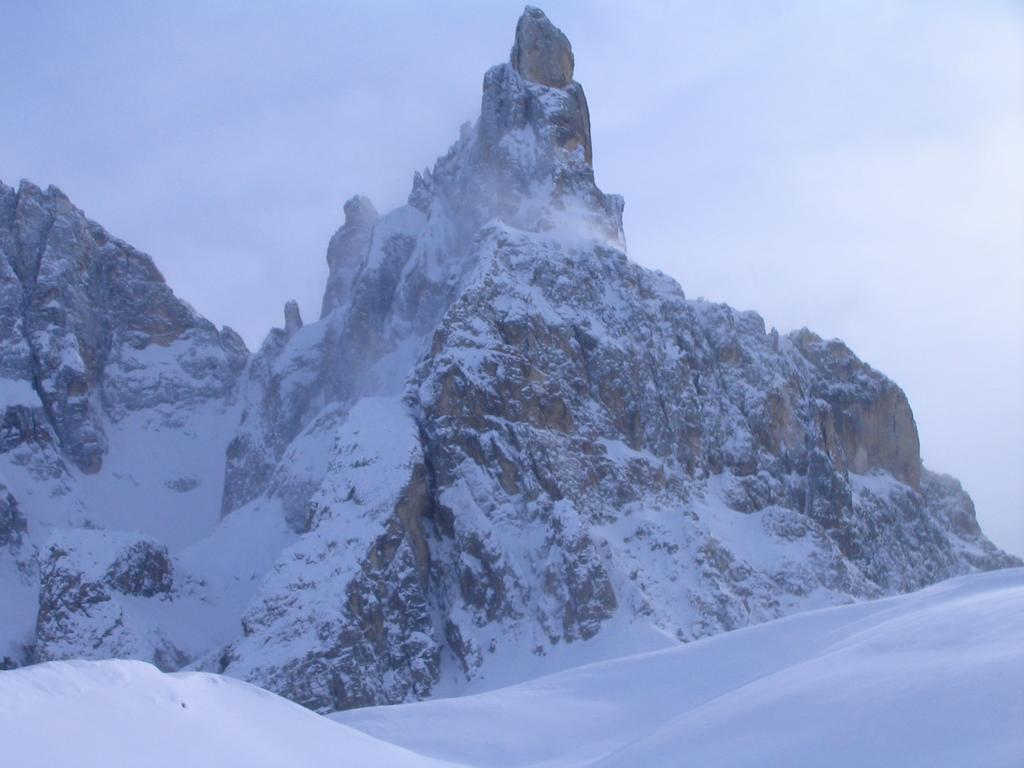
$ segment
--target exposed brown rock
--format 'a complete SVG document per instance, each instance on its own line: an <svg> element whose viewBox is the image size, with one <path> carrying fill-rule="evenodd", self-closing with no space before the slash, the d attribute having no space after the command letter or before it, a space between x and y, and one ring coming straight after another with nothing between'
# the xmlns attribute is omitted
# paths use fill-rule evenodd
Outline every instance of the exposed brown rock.
<svg viewBox="0 0 1024 768"><path fill-rule="evenodd" d="M511 53L511 64L526 79L549 87L564 88L573 81L574 59L570 42L561 30L554 26L539 8L527 6L517 24L515 40Z"/></svg>

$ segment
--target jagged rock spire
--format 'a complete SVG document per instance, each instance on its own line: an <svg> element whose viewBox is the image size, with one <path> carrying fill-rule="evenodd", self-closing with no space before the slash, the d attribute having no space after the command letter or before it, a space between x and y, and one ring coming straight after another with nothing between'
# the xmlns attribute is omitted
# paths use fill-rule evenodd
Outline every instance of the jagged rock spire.
<svg viewBox="0 0 1024 768"><path fill-rule="evenodd" d="M589 111L582 86L573 79L574 61L571 45L565 35L551 23L541 10L528 5L517 23L515 39L508 63L492 67L485 76L479 126L482 154L493 164L506 166L527 181L527 188L537 177L555 175L559 166L563 171L573 164L571 158L549 152L553 147L571 153L580 148L584 163L573 170L579 175L592 177L582 185L593 187L592 170L593 161ZM503 187L514 187L516 180L503 179L498 184ZM537 141L535 146L528 137L530 132ZM564 186L563 182L556 182L556 187ZM520 132L529 127L529 134Z"/></svg>
<svg viewBox="0 0 1024 768"><path fill-rule="evenodd" d="M458 140L433 168L415 175L407 205L432 222L428 248L419 250L414 257L421 261L415 274L438 280L439 269L455 279L466 271L459 261L468 251L479 227L494 218L521 229L541 231L558 227L598 233L608 242L624 248L621 197L603 194L595 183L589 109L582 85L574 80L574 57L569 39L538 8L527 6L518 20L509 61L491 67L484 76L479 121L464 124ZM367 197L355 196L345 204L345 221L332 238L327 255L329 274L321 309L322 319L355 298L352 290L373 246L382 257L394 258L406 245L387 245L387 239L407 226L406 243L419 225L415 212L397 214L378 237L374 232L382 218ZM395 295L393 277L381 272L381 295L411 301L401 312L422 322L429 314L420 302L423 287ZM431 287L431 296L444 295L447 276Z"/></svg>
<svg viewBox="0 0 1024 768"><path fill-rule="evenodd" d="M327 256L329 275L322 306L321 317L325 317L335 308L341 305L349 298L352 282L368 245L373 226L380 217L370 198L358 194L344 204L345 222L332 238L328 248Z"/></svg>
<svg viewBox="0 0 1024 768"><path fill-rule="evenodd" d="M541 9L527 5L517 24L515 41L511 51L511 64L521 76L528 80L550 87L564 88L573 82L574 59L570 42L562 31L552 24Z"/></svg>
<svg viewBox="0 0 1024 768"><path fill-rule="evenodd" d="M284 309L285 323L285 329L288 336L290 338L303 327L303 322L298 304L295 300L290 300L286 302Z"/></svg>

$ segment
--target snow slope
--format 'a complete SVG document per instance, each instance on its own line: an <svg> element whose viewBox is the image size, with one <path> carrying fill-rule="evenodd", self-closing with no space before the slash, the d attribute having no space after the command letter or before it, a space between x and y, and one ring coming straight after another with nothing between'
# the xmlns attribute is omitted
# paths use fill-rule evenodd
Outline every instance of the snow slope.
<svg viewBox="0 0 1024 768"><path fill-rule="evenodd" d="M957 578L907 596L810 612L661 651L594 664L479 695L349 711L324 717L236 679L203 673L162 674L148 664L130 661L54 662L0 673L0 743L5 764L23 766L320 766L475 766L479 768L611 766L857 766L880 765L993 768L1024 765L1024 568Z"/></svg>
<svg viewBox="0 0 1024 768"><path fill-rule="evenodd" d="M450 764L418 756L328 720L275 695L235 679L202 673L163 674L150 664L134 661L71 662L46 663L0 674L0 737L4 765L26 768L65 766L146 766L150 768L193 768L243 766L247 768L295 766L357 766L361 768L442 768Z"/></svg>
<svg viewBox="0 0 1024 768"><path fill-rule="evenodd" d="M907 596L810 612L694 642L678 648L599 663L480 695L337 713L331 718L420 753L471 765L508 768L515 766L725 766L966 766L1024 766L1024 569L957 578Z"/></svg>

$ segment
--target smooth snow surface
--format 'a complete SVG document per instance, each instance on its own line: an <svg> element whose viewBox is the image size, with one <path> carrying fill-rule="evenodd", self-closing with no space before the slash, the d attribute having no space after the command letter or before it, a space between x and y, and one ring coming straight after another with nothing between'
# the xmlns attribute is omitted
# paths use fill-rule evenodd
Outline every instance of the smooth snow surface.
<svg viewBox="0 0 1024 768"><path fill-rule="evenodd" d="M0 740L6 765L24 766L290 766L476 766L480 768L523 766L788 766L969 766L987 768L1024 765L1024 568L958 578L912 595L810 612L668 650L625 657L477 695L348 712L324 718L245 682L203 673L163 674L142 662L57 662L0 673Z"/></svg>
<svg viewBox="0 0 1024 768"><path fill-rule="evenodd" d="M599 663L476 696L351 711L331 716L338 721L424 754L476 766L593 766L625 768L668 766L851 766L1008 767L1024 765L1024 570L1016 569L953 579L912 595L810 612L694 642L678 648Z"/></svg>
<svg viewBox="0 0 1024 768"><path fill-rule="evenodd" d="M360 768L441 768L450 764L420 757L333 722L284 699L236 679L203 673L163 674L149 664L135 661L53 662L0 673L0 739L4 765L28 768L145 766L149 768L282 768L296 766L332 766Z"/></svg>
<svg viewBox="0 0 1024 768"><path fill-rule="evenodd" d="M994 768L1024 765L1024 568L958 578L907 596L810 612L661 651L594 664L479 695L339 713L327 719L248 684L230 678L198 673L163 674L145 663L128 661L56 662L0 673L0 736L5 764L21 766L303 766L474 766L484 768L523 766L716 766L906 766Z"/></svg>

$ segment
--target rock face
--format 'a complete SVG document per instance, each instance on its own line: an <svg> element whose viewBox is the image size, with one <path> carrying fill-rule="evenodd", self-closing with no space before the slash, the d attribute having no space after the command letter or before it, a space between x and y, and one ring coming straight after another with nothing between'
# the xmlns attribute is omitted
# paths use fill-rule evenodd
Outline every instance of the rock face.
<svg viewBox="0 0 1024 768"><path fill-rule="evenodd" d="M24 181L18 189L0 188L0 246L5 254L5 281L10 300L6 313L19 306L22 314L4 319L11 333L3 338L12 348L4 357L3 367L18 379L32 384L65 455L85 474L100 470L108 443L103 421L105 411L117 419L125 413L166 401L218 397L230 389L247 354L238 337L228 330L222 334L172 294L150 258L114 238L75 209L61 191L51 186L46 192ZM143 383L137 373L149 366L155 349L165 350L181 370ZM200 357L190 354L199 347L210 352Z"/></svg>
<svg viewBox="0 0 1024 768"><path fill-rule="evenodd" d="M50 539L61 536L67 557L78 554L87 529L103 527L149 532L172 541L198 536L217 521L206 509L220 499L225 439L209 434L237 420L232 402L249 354L239 336L228 328L219 330L173 294L151 259L86 218L60 190L22 182L16 190L0 183L0 505L0 552L5 544L11 556L0 554L0 580L10 600L0 601L0 656L30 660L66 655L143 653L139 644L82 644L70 639L72 622L96 613L86 607L99 591L83 586L80 601L63 593L70 583L51 556ZM156 558L154 548L136 553L143 561ZM65 616L55 624L47 616Z"/></svg>
<svg viewBox="0 0 1024 768"><path fill-rule="evenodd" d="M20 509L16 499L7 490L5 486L0 486L0 547L14 549L20 547L27 529L27 521Z"/></svg>
<svg viewBox="0 0 1024 768"><path fill-rule="evenodd" d="M346 302L350 297L350 291L363 254L368 250L371 231L379 216L371 201L367 197L358 196L347 201L344 207L345 223L331 239L327 254L329 277L324 297L321 317L325 317L336 307Z"/></svg>
<svg viewBox="0 0 1024 768"><path fill-rule="evenodd" d="M165 669L178 668L188 658L147 621L147 615L155 610L141 607L146 603L170 598L173 586L172 563L166 547L155 542L123 534L76 531L64 536L52 536L41 559L41 583L34 652L41 659L81 657L98 659L116 657L145 658Z"/></svg>
<svg viewBox="0 0 1024 768"><path fill-rule="evenodd" d="M0 310L3 385L20 398L6 409L0 443L11 460L1 466L11 501L0 513L0 562L32 610L12 613L9 658L115 655L148 657L169 668L186 663L243 677L321 711L470 691L620 653L656 648L809 608L907 591L955 574L1020 564L981 535L970 499L956 481L922 468L914 417L903 391L837 341L825 341L806 330L781 335L754 313L687 299L677 284L626 259L620 197L603 193L594 181L589 116L567 38L537 9L527 8L517 27L511 60L485 74L480 115L430 171L416 174L407 205L381 216L366 197L352 197L328 250L329 275L319 321L304 325L294 302L251 358L230 332L215 330L170 294L148 260L108 237L84 250L55 239L54 259L82 264L83 286L66 286L33 309L22 271L25 236L1 235L0 292L18 298L19 311ZM43 327L42 312L53 312L52 336L75 339L83 373L49 386L25 328ZM112 314L76 299L82 290L120 292L132 274L142 281L151 301ZM126 476L164 501L113 514L101 504ZM161 471L129 462L141 441L160 446ZM95 228L53 193L48 193L73 227ZM64 501L40 505L36 488Z"/></svg>
<svg viewBox="0 0 1024 768"><path fill-rule="evenodd" d="M517 24L514 44L510 56L512 67L525 79L547 87L564 88L573 82L574 59L570 42L562 32L550 22L544 12L528 5Z"/></svg>
<svg viewBox="0 0 1024 768"><path fill-rule="evenodd" d="M290 338L302 328L303 323L297 302L293 300L289 300L285 305L285 333Z"/></svg>
<svg viewBox="0 0 1024 768"><path fill-rule="evenodd" d="M489 110L486 102L482 115L505 113L503 122L522 122L522 117L537 112L537 101L562 102L550 121L555 134L550 139L559 146L571 150L578 146L582 147L587 164L592 164L592 148L589 111L582 87L573 80L574 60L570 42L562 32L550 22L540 9L528 6L517 24L515 40L510 56L511 69L518 74L524 83L534 83L543 86L548 90L538 91L527 87L521 92L508 93L512 98L504 108L493 104ZM496 87L485 82L485 91L500 94L513 90L514 86ZM497 68L488 73L489 78L507 80L507 68ZM500 133L507 132L508 125L498 127Z"/></svg>

